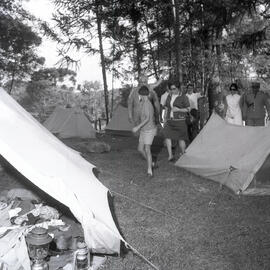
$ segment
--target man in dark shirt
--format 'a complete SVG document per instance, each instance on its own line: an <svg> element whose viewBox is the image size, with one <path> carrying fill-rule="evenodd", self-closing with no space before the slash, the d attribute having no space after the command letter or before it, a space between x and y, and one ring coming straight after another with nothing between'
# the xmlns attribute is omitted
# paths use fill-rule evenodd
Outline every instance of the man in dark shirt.
<svg viewBox="0 0 270 270"><path fill-rule="evenodd" d="M264 92L260 91L260 83L258 82L252 82L252 92L247 94L244 94L243 99L243 118L245 121L245 125L248 126L263 126L265 125L265 121L266 111L267 109L268 114L268 118L270 114L270 106L267 95Z"/></svg>

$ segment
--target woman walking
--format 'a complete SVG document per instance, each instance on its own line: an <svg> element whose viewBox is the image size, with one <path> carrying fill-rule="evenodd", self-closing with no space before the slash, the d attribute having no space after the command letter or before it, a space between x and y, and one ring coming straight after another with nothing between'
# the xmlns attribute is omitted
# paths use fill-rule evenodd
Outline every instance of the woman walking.
<svg viewBox="0 0 270 270"><path fill-rule="evenodd" d="M174 157L172 151L172 140L177 140L180 150L180 155L184 153L186 148L186 143L188 140L188 134L186 122L186 117L190 110L190 105L188 97L178 88L176 84L170 83L169 88L171 91L171 95L167 97L166 104L168 111L169 118L164 127L163 134L164 132L165 141L168 153L168 161L174 161Z"/></svg>
<svg viewBox="0 0 270 270"><path fill-rule="evenodd" d="M140 131L138 150L147 161L147 176L152 178L153 174L152 166L153 168L152 160L151 147L152 143L157 131L157 128L155 122L154 109L152 104L149 99L150 92L147 86L141 86L138 92L140 101L140 111L139 113L140 123L131 130L135 133Z"/></svg>

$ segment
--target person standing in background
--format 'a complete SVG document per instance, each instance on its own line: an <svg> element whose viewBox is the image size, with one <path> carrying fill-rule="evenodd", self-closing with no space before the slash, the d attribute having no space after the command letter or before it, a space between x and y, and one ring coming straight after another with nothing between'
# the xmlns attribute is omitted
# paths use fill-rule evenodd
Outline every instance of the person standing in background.
<svg viewBox="0 0 270 270"><path fill-rule="evenodd" d="M160 116L162 124L163 123L165 123L168 117L167 113L168 111L167 107L164 105L166 105L166 101L168 97L171 93L171 92L169 88L167 83L166 88L166 92L163 93L160 100L161 116Z"/></svg>
<svg viewBox="0 0 270 270"><path fill-rule="evenodd" d="M170 83L169 87L171 91L171 95L169 95L166 101L166 105L168 109L169 118L164 126L163 132L168 153L168 161L174 161L175 159L172 150L172 140L177 141L180 149L180 155L184 154L186 147L186 142L188 142L188 135L186 121L186 116L190 110L190 106L189 101L186 95L181 90L179 85L174 83Z"/></svg>
<svg viewBox="0 0 270 270"><path fill-rule="evenodd" d="M251 87L252 92L247 94L243 95L242 103L243 109L243 118L245 121L245 125L248 126L265 126L265 122L266 112L267 110L268 116L269 119L270 111L270 106L269 101L267 96L264 92L260 91L260 83L258 82L252 82Z"/></svg>
<svg viewBox="0 0 270 270"><path fill-rule="evenodd" d="M228 123L238 125L243 125L242 117L241 104L241 97L238 92L238 87L236 83L232 83L230 86L230 94L226 96L225 101L225 119Z"/></svg>
<svg viewBox="0 0 270 270"><path fill-rule="evenodd" d="M188 133L190 142L196 137L199 131L199 120L198 103L198 99L203 96L202 95L200 92L194 92L194 90L191 84L188 84L187 87L186 92L186 96L188 97L190 105L190 110L189 115L187 119L188 121L187 120Z"/></svg>

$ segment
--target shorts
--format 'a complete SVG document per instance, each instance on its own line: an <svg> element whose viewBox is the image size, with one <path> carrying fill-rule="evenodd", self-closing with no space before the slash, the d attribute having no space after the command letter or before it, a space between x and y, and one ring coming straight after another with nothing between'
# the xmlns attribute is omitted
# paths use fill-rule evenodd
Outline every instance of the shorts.
<svg viewBox="0 0 270 270"><path fill-rule="evenodd" d="M145 130L141 130L140 133L139 142L144 144L147 145L152 145L153 140L155 136L157 133L157 128L153 128L155 129Z"/></svg>

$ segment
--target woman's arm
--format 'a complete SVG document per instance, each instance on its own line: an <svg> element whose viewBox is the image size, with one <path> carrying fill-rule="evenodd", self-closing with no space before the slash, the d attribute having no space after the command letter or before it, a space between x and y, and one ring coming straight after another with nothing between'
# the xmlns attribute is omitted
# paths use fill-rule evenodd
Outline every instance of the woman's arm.
<svg viewBox="0 0 270 270"><path fill-rule="evenodd" d="M183 108L179 108L175 106L172 108L173 113L174 112L183 112L183 113L187 112L187 114L190 110L190 107Z"/></svg>
<svg viewBox="0 0 270 270"><path fill-rule="evenodd" d="M150 119L150 116L146 116L148 117L138 125L133 128L137 130L138 130L142 128Z"/></svg>
<svg viewBox="0 0 270 270"><path fill-rule="evenodd" d="M138 131L145 125L149 122L150 118L150 113L148 109L147 111L147 115L145 119L139 124L132 129L133 132L136 133Z"/></svg>
<svg viewBox="0 0 270 270"><path fill-rule="evenodd" d="M176 100L174 102L172 109L173 112L179 112L188 113L190 110L190 103L188 97L184 95L184 96L181 97L184 99L181 103L181 101L180 96L176 98ZM178 107L183 107L181 108Z"/></svg>

